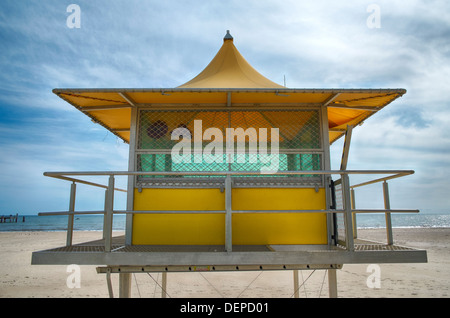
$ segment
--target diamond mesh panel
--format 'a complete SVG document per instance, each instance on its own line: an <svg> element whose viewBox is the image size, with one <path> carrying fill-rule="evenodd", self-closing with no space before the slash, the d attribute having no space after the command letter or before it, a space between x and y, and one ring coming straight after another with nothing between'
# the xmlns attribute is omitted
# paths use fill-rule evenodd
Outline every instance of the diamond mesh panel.
<svg viewBox="0 0 450 318"><path fill-rule="evenodd" d="M273 162L279 171L301 171L322 170L321 142L319 112L314 110L301 111L156 111L144 110L140 112L137 146L137 171L199 171L203 172L214 171L259 171ZM235 178L234 186L265 186L268 182L272 185L308 185L321 183L322 177L315 175L245 175L244 172L240 178ZM190 186L196 183L201 186L216 184L223 184L223 177L217 176L147 176L143 175L138 178L138 183L142 186L158 186L183 185L183 181ZM278 128L279 154L272 153L276 135L272 128ZM171 153L176 145L180 160L173 160ZM183 144L186 148L179 148Z"/></svg>
<svg viewBox="0 0 450 318"><path fill-rule="evenodd" d="M345 225L344 219L344 215L341 213L337 213L336 216L337 235L337 239L341 245L346 246ZM338 184L335 188L336 202L336 208L337 210L341 210L344 208L342 184Z"/></svg>

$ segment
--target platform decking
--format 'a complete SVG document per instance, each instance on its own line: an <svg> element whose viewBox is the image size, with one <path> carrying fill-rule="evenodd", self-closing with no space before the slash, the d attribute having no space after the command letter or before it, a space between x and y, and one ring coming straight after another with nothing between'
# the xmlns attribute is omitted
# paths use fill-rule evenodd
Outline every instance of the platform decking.
<svg viewBox="0 0 450 318"><path fill-rule="evenodd" d="M226 252L224 245L130 245L125 245L125 236L113 237L111 252L105 252L104 240L99 240L34 252L32 258L32 265L60 265L69 264L110 266L121 267L131 267L136 271L162 271L225 270L298 269L320 269L339 268L344 264L371 263L407 263L426 262L427 258L425 251L397 245L390 245L369 241L355 240L355 251L349 251L338 246L314 245L233 245L233 252Z"/></svg>
<svg viewBox="0 0 450 318"><path fill-rule="evenodd" d="M72 264L105 266L111 268L135 271L190 271L200 268L204 270L283 269L303 269L314 268L321 269L340 268L344 264L418 263L427 262L426 250L418 250L394 244L390 219L391 213L417 213L419 210L397 210L390 207L388 189L386 181L414 173L411 171L309 171L281 172L299 176L307 173L327 176L335 174L342 176L333 184L341 186L342 198L341 206L322 210L290 210L236 211L231 209L231 200L226 200L226 209L214 212L223 213L230 221L233 214L244 213L326 213L343 219L343 224L330 233L329 244L323 245L233 245L231 226L225 230L225 245L132 245L128 236L112 237L112 217L117 214L126 214L131 217L135 214L162 213L211 213L211 211L136 211L132 210L120 211L114 210L114 191L125 191L114 187L116 176L136 176L143 172L104 172L54 173L46 175L72 182L69 211L40 214L45 215L59 214L68 216L68 227L66 245L47 250L34 252L32 256L32 265L67 265ZM72 244L73 224L73 217L79 214L104 214L103 239L79 244ZM386 217L386 244L362 240L357 236L356 217L357 213L383 213ZM76 212L74 208L76 183L84 183L107 189L105 199L105 210ZM354 208L354 188L375 183L383 183L385 209L362 210ZM387 176L359 184L350 185L349 174L383 174ZM78 175L109 176L108 186L96 184L73 178ZM224 194L231 193L231 177L239 173L229 172L207 172L203 174L215 174L225 176ZM169 175L175 172L164 172Z"/></svg>

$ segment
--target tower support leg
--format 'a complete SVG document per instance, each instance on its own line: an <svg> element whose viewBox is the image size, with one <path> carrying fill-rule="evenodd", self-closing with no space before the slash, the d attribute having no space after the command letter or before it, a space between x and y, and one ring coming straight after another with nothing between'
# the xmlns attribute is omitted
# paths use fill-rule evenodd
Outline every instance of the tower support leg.
<svg viewBox="0 0 450 318"><path fill-rule="evenodd" d="M119 276L119 297L122 298L130 298L131 296L131 273L120 273Z"/></svg>
<svg viewBox="0 0 450 318"><path fill-rule="evenodd" d="M162 298L166 298L167 296L167 272L162 272Z"/></svg>
<svg viewBox="0 0 450 318"><path fill-rule="evenodd" d="M294 270L293 272L294 286L294 298L299 298L299 274L298 270Z"/></svg>
<svg viewBox="0 0 450 318"><path fill-rule="evenodd" d="M336 269L328 269L328 275L329 293L329 297L332 298L336 298L338 297L337 284L337 273Z"/></svg>

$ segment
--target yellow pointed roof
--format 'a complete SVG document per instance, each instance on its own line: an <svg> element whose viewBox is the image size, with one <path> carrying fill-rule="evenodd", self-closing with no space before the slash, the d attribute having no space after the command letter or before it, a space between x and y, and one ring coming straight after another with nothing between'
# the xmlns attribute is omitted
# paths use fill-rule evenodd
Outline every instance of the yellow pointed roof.
<svg viewBox="0 0 450 318"><path fill-rule="evenodd" d="M347 125L359 125L374 114L407 92L405 89L310 89L286 88L271 81L255 70L242 56L233 44L233 38L228 32L224 39L224 43L215 57L201 73L190 81L176 88L131 88L53 89L54 93L88 116L96 123L101 125L126 142L130 141L132 115L132 109L147 108L163 108L174 109L194 106L198 109L216 107L250 107L257 110L260 105L278 107L292 106L327 107L329 130L329 140L331 144L344 135Z"/></svg>
<svg viewBox="0 0 450 318"><path fill-rule="evenodd" d="M233 38L227 30L223 45L216 55L206 68L198 75L188 82L177 88L285 88L268 79L262 75L249 64L236 48L233 42Z"/></svg>

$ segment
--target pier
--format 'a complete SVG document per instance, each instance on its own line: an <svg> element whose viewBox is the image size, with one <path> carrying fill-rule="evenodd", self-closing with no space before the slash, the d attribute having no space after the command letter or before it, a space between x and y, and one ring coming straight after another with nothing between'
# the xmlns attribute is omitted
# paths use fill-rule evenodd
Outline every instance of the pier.
<svg viewBox="0 0 450 318"><path fill-rule="evenodd" d="M0 216L0 223L18 223L19 216L17 212L15 215L4 216ZM22 222L25 222L25 217L23 217Z"/></svg>

